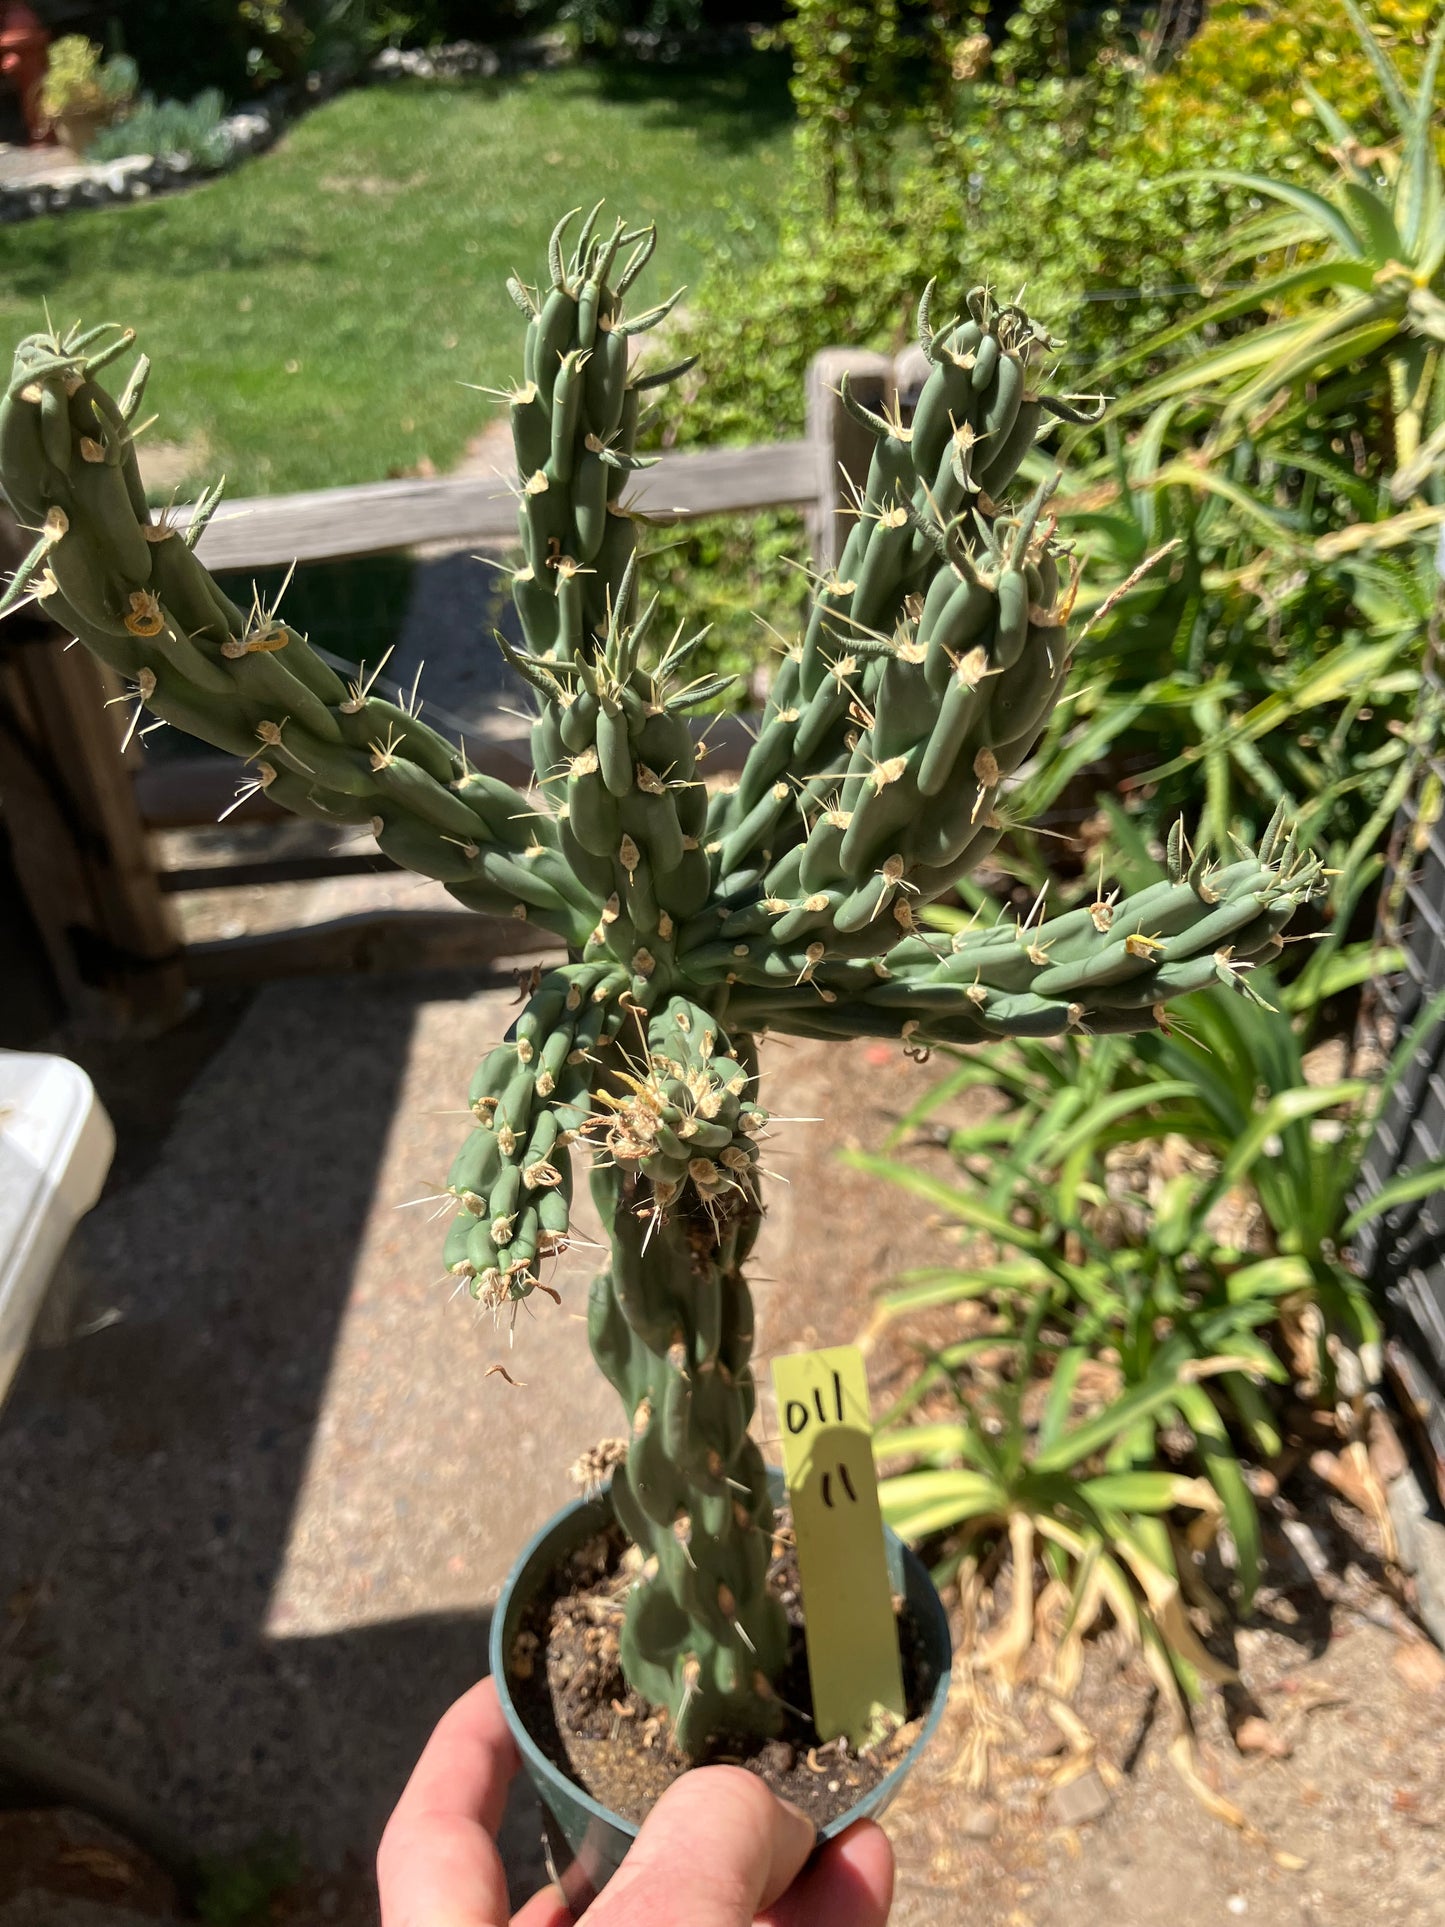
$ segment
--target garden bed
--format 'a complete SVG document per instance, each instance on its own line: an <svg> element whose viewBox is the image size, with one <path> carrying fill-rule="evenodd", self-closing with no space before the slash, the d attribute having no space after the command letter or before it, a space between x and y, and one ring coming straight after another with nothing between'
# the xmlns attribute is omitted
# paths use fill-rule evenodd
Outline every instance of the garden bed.
<svg viewBox="0 0 1445 1927"><path fill-rule="evenodd" d="M0 161L0 227L42 216L100 208L116 203L137 202L195 184L224 170L182 154L136 154L109 161L88 162L67 157L59 151L27 149ZM229 149L225 169L266 150L274 141L288 118L281 99L274 97L226 116L220 126Z"/></svg>

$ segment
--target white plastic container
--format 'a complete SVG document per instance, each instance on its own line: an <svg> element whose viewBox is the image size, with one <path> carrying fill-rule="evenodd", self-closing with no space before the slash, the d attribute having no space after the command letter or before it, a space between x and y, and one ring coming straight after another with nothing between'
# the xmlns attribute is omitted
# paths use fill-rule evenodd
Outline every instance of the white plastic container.
<svg viewBox="0 0 1445 1927"><path fill-rule="evenodd" d="M114 1131L87 1075L75 1064L60 1057L0 1050L0 1401L8 1391L58 1263L78 1221L97 1201L114 1154Z"/></svg>

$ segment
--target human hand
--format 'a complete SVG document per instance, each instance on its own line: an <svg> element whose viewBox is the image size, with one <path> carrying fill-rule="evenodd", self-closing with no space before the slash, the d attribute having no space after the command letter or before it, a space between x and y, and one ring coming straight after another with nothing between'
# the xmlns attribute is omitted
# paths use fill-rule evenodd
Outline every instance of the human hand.
<svg viewBox="0 0 1445 1927"><path fill-rule="evenodd" d="M773 1796L756 1776L738 1767L707 1767L684 1774L659 1800L618 1872L586 1915L587 1927L770 1927L885 1927L891 1903L894 1861L886 1836L874 1823L862 1820L826 1847L803 1873L816 1837L811 1821ZM439 1721L383 1833L377 1863L383 1927L531 1927L570 1927L573 1918L556 1889L545 1889L510 1916L504 1872L494 1839L520 1758L489 1679L461 1698Z"/></svg>

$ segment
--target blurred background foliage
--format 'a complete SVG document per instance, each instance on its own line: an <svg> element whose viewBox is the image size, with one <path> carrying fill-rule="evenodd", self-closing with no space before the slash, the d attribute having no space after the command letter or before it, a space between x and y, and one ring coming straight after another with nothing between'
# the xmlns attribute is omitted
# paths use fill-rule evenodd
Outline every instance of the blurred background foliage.
<svg viewBox="0 0 1445 1927"><path fill-rule="evenodd" d="M1062 457L1061 531L1086 563L1081 613L1094 611L1159 548L1175 545L1081 644L1077 700L1060 712L1018 815L1091 813L1091 779L1158 830L1184 806L1213 838L1255 833L1283 799L1336 866L1362 858L1398 796L1426 626L1434 603L1439 448L1417 455L1441 417L1430 288L1440 283L1438 210L1408 247L1389 227L1411 108L1400 90L1429 86L1417 192L1428 209L1441 193L1426 31L1439 9L1421 0L1208 6L1199 33L1175 46L1157 18L1039 0L1018 10L990 43L967 8L913 17L913 61L925 29L939 36L928 66L951 84L863 122L827 114L829 46L792 28L801 165L775 226L746 211L688 315L685 345L702 357L676 439L744 442L802 431L803 374L813 353L840 340L897 352L912 338L912 294L935 272L949 302L983 278L1048 321L1070 386L1116 397L1105 428L1041 450L1031 473ZM806 580L760 566L779 536L773 522L701 529L673 552L676 615L711 618L719 660L746 668L767 640L757 617L785 636L796 628ZM1409 262L1390 305L1356 308L1394 254ZM711 593L718 573L772 584L762 607ZM1336 316L1328 354L1308 356L1328 311ZM1248 366L1233 374L1236 337L1257 343ZM1403 451L1397 431L1400 406L1413 410Z"/></svg>

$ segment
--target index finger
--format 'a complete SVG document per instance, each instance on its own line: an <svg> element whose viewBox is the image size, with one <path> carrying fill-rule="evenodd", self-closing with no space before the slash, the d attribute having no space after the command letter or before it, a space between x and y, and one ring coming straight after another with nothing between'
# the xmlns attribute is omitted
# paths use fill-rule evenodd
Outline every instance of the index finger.
<svg viewBox="0 0 1445 1927"><path fill-rule="evenodd" d="M443 1716L427 1745L381 1838L376 1863L383 1927L503 1927L509 1916L506 1877L492 1837L501 1820L509 1783L519 1762L490 1680L472 1689Z"/></svg>
<svg viewBox="0 0 1445 1927"><path fill-rule="evenodd" d="M392 1824L408 1825L418 1817L463 1818L478 1822L493 1837L501 1823L509 1785L521 1765L520 1756L501 1709L494 1682L489 1677L472 1688L442 1716L423 1751L392 1816Z"/></svg>

